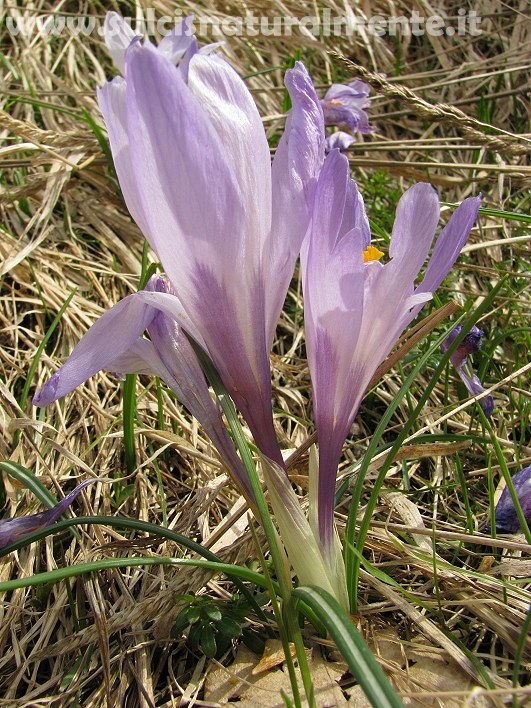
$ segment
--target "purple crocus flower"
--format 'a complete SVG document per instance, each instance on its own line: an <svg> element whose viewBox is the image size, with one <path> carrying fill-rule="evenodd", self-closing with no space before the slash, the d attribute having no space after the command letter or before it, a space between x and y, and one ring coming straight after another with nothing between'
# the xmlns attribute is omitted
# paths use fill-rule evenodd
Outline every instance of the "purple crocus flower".
<svg viewBox="0 0 531 708"><path fill-rule="evenodd" d="M355 137L348 133L343 131L336 131L325 138L325 153L328 154L332 149L336 148L341 151L345 151L356 141Z"/></svg>
<svg viewBox="0 0 531 708"><path fill-rule="evenodd" d="M128 209L157 255L178 296L156 292L139 295L131 311L139 307L147 318L146 302L177 322L207 350L231 396L244 416L261 451L281 464L282 460L272 421L269 351L299 250L309 223L312 198L324 154L324 124L321 106L305 67L300 62L285 75L293 106L272 165L268 143L256 105L243 80L221 56L198 52L195 40L179 29L157 48L134 38L124 53L129 37L107 39L116 62L123 65L126 78L116 77L98 92L98 100L105 119L118 177ZM36 400L50 402L79 384L74 381L64 381L65 367L54 376L57 391L53 396L39 394ZM125 339L134 342L146 326L132 316L119 321ZM109 346L108 331L104 331L105 346Z"/></svg>
<svg viewBox="0 0 531 708"><path fill-rule="evenodd" d="M499 533L516 533L520 528L520 522L518 518L512 496L507 485L503 490L495 509L495 517L496 531ZM512 483L526 521L531 525L531 465L516 473L512 478ZM484 528L484 533L490 533L490 522Z"/></svg>
<svg viewBox="0 0 531 708"><path fill-rule="evenodd" d="M450 360L471 395L476 396L484 392L484 388L481 383L477 375L473 371L469 376L465 370L468 365L468 357L476 352L480 350L482 338L485 334L481 329L474 325L470 331L465 337L451 356ZM480 399L479 402L486 416L489 417L493 414L494 404L493 396L489 395ZM451 332L441 345L441 351L446 352L452 343L461 331L463 326L458 325Z"/></svg>
<svg viewBox="0 0 531 708"><path fill-rule="evenodd" d="M365 109L370 107L371 101L369 97L370 88L364 81L356 80L347 85L341 84L333 84L329 89L321 101L326 126L334 126L354 132L371 133L375 129L369 124L369 120Z"/></svg>
<svg viewBox="0 0 531 708"><path fill-rule="evenodd" d="M42 512L32 515L0 520L0 549L15 542L36 531L49 527L58 520L60 516L64 514L67 509L83 488L98 480L90 479L78 484L73 491L52 508Z"/></svg>
<svg viewBox="0 0 531 708"><path fill-rule="evenodd" d="M343 445L374 372L391 351L400 335L445 278L460 252L476 219L481 198L468 198L457 208L438 238L422 281L416 286L415 281L431 247L439 219L440 207L436 191L429 184L419 183L408 190L398 203L387 263L383 264L376 260L383 255L370 242L370 230L362 199L354 181L350 179L348 159L334 149L326 159L316 190L312 231L304 242L301 257L302 263L307 353L312 380L314 413L319 441L318 528L324 551L333 547L333 504L337 467Z"/></svg>

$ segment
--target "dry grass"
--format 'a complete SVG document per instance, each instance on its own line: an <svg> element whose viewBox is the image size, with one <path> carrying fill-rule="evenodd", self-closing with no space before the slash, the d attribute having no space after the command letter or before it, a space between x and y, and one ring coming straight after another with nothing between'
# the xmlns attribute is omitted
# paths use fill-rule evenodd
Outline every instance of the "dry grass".
<svg viewBox="0 0 531 708"><path fill-rule="evenodd" d="M101 125L94 88L113 72L100 37L13 38L3 25L0 164L2 168L0 410L0 457L24 465L57 495L87 475L120 480L119 488L99 482L89 487L76 504L76 513L126 516L165 525L202 542L210 539L225 559L242 563L256 555L246 523L240 521L235 533L225 517L240 504L209 441L173 398L163 392L164 430L160 430L156 387L147 379L138 383L138 472L126 476L121 425L121 388L111 375L100 374L50 409L20 408L20 396L38 346L67 297L75 293L41 358L31 391L43 384L98 315L138 287L143 245L140 233L128 215L95 135L81 115L86 112ZM390 201L419 178L437 185L446 202L455 202L483 190L487 208L524 213L529 206L528 56L531 45L525 3L482 2L481 37L379 38L365 34L336 38L282 37L230 38L224 49L252 87L270 137L282 128L282 66L300 48L318 87L360 75L375 88L371 117L379 132L355 144L349 153L356 176L369 195L368 207L374 220L389 220ZM398 585L383 583L381 575L362 572L360 624L409 705L464 705L474 685L488 702L466 705L500 705L511 699L515 656L520 655L521 685L529 683L531 640L520 635L531 601L529 547L521 537L493 541L468 529L458 471L466 478L474 520L488 512L487 472L499 480L499 461L488 444L443 443L421 448L411 438L390 471L366 547L367 559ZM193 591L225 599L232 588L223 578L213 582L203 571L155 567L103 572L42 588L19 589L5 596L0 625L0 706L178 706L184 693L198 703L208 661L194 674L197 657L168 634L179 608L177 596ZM491 343L487 380L496 389L495 435L513 472L531 461L525 334L512 331L529 325L529 271L525 268L528 237L520 221L484 215L443 294L442 301L480 302L505 272L510 276L484 322ZM177 555L182 551L173 542L134 537L103 527L89 527L77 538L69 533L34 544L1 559L0 581L99 558L130 554ZM303 355L299 288L293 284L272 357L279 438L286 449L294 451L311 433L309 378ZM471 405L459 405L454 379L439 382L414 431L483 434ZM397 363L366 401L345 452L343 474L359 459L381 413L402 384L403 368ZM5 0L4 15L64 12L102 15L111 6L130 16L141 10L126 3L49 3L37 0L31 10ZM412 647L428 647L453 673L453 684L437 685L413 670ZM406 10L400 3L352 3L356 15L432 14L426 1L417 0ZM248 6L243 0L220 3L183 2L178 8L200 15L243 16ZM4 475L7 516L36 511L34 496ZM313 4L272 0L253 10L268 16L314 14ZM395 412L388 439L402 426L423 389L423 380ZM174 15L176 2L148 2L158 15ZM291 471L304 490L305 455ZM343 16L343 3L325 0L318 5ZM460 4L445 1L445 14L456 17ZM368 489L382 461L373 459L367 481ZM384 641L384 628L393 632L394 653ZM338 511L340 523L348 503L348 494Z"/></svg>

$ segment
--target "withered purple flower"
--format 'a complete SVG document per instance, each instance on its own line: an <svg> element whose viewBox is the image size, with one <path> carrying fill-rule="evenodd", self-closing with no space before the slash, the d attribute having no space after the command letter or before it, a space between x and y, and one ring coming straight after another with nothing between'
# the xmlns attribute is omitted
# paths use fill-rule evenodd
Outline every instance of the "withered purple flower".
<svg viewBox="0 0 531 708"><path fill-rule="evenodd" d="M0 520L0 549L20 540L29 534L48 527L55 523L65 512L69 506L80 492L88 485L96 481L95 479L89 479L77 485L73 491L52 508L45 511L32 515Z"/></svg>
<svg viewBox="0 0 531 708"><path fill-rule="evenodd" d="M466 370L469 366L469 356L480 350L484 333L481 329L474 325L470 331L465 337L451 356L450 360L471 395L476 396L484 392L484 388L481 383L477 375L470 370L468 374ZM487 418L492 415L494 407L494 401L492 395L481 398L479 402ZM441 345L441 351L446 352L452 343L461 331L463 326L458 325L451 332Z"/></svg>

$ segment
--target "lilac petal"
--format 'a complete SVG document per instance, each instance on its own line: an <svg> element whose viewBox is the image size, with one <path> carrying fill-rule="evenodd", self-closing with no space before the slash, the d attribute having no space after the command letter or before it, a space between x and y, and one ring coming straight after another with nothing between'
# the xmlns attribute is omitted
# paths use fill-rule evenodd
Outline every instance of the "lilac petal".
<svg viewBox="0 0 531 708"><path fill-rule="evenodd" d="M326 137L325 143L325 153L328 154L333 149L338 149L341 151L347 150L356 140L356 138L350 134L343 131L337 131Z"/></svg>
<svg viewBox="0 0 531 708"><path fill-rule="evenodd" d="M431 185L426 183L418 183L406 191L398 203L388 256L399 261L402 281L413 281L426 259L435 234L440 215L440 207L437 193Z"/></svg>
<svg viewBox="0 0 531 708"><path fill-rule="evenodd" d="M155 315L155 310L147 305L134 294L126 297L96 321L77 345L65 363L33 398L33 405L46 406L70 392L96 373L108 367L109 363L119 355L128 350L144 330Z"/></svg>
<svg viewBox="0 0 531 708"><path fill-rule="evenodd" d="M324 97L324 101L338 101L348 104L349 99L353 104L362 108L368 107L370 103L369 95L370 91L370 86L361 80L356 80L347 85L335 83L331 85Z"/></svg>
<svg viewBox="0 0 531 708"><path fill-rule="evenodd" d="M233 281L234 269L245 271L245 251L241 246L241 235L244 231L246 205L226 157L226 151L208 117L176 69L149 46L141 47L134 45L127 54L127 126L131 155L131 160L143 213L150 226L150 233L145 234L157 253L171 281L179 284L179 293L184 303L193 296L192 271L198 261L215 269L220 282L225 274ZM247 200L256 195L246 195Z"/></svg>
<svg viewBox="0 0 531 708"><path fill-rule="evenodd" d="M0 549L13 543L38 530L43 529L53 524L66 510L83 488L92 483L99 480L93 479L88 479L76 486L74 490L70 493L51 509L34 515L17 517L12 519L0 520Z"/></svg>
<svg viewBox="0 0 531 708"><path fill-rule="evenodd" d="M481 196L468 198L459 205L440 234L431 257L423 280L418 289L423 292L435 292L447 275L457 259L466 241L475 222L481 202Z"/></svg>
<svg viewBox="0 0 531 708"><path fill-rule="evenodd" d="M179 299L170 293L141 291L124 298L93 324L71 353L69 358L33 398L34 405L46 406L73 390L100 370L107 370L120 372L112 367L114 361L129 351L159 311L179 321L201 346L204 346L203 340L184 312Z"/></svg>
<svg viewBox="0 0 531 708"><path fill-rule="evenodd" d="M496 531L499 533L516 533L520 528L520 522L517 515L512 496L507 485L503 490L495 509L495 515ZM519 502L526 521L531 525L531 465L516 473L512 478L512 482ZM490 533L490 524L487 524L484 530L486 533Z"/></svg>
<svg viewBox="0 0 531 708"><path fill-rule="evenodd" d="M225 146L227 158L245 202L246 233L253 236L246 242L246 265L252 267L252 263L258 263L265 241L269 236L271 225L271 183L270 152L262 122L255 103L245 84L232 67L221 57L195 55L190 64L188 85L217 133L220 144ZM255 255L249 252L251 244L258 250Z"/></svg>
<svg viewBox="0 0 531 708"><path fill-rule="evenodd" d="M119 178L120 185L126 205L133 218L154 250L156 251L156 244L149 225L149 221L144 213L131 160L129 136L127 132L126 105L126 95L127 85L125 80L121 77L116 77L102 88L97 89L98 103L106 124L115 167Z"/></svg>
<svg viewBox="0 0 531 708"><path fill-rule="evenodd" d="M170 62L174 65L179 65L186 55L193 55L198 51L197 42L192 31L193 19L193 15L189 15L180 22L176 24L172 31L162 39L158 46L158 52Z"/></svg>
<svg viewBox="0 0 531 708"><path fill-rule="evenodd" d="M111 11L106 14L104 22L104 39L110 54L116 66L122 74L125 74L125 55L128 48L137 35L118 13Z"/></svg>
<svg viewBox="0 0 531 708"><path fill-rule="evenodd" d="M271 284L266 291L266 341L271 347L276 326L300 250L302 242L309 226L315 188L324 157L324 121L321 105L310 78L303 64L298 61L294 68L286 73L285 82L292 101L292 108L287 118L286 127L275 153L272 168L272 198L273 208L271 234L268 251L264 256L264 281Z"/></svg>
<svg viewBox="0 0 531 708"><path fill-rule="evenodd" d="M466 374L462 367L457 367L456 369L467 389L472 396L476 396L484 392L485 390L476 374L471 377ZM494 408L494 400L492 395L481 398L478 402L482 408L487 418L492 415Z"/></svg>

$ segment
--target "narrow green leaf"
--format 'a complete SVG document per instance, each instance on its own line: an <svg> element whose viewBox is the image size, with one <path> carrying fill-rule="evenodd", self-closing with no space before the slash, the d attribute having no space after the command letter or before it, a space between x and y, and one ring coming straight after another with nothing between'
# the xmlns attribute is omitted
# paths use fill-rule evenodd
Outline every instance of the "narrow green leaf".
<svg viewBox="0 0 531 708"><path fill-rule="evenodd" d="M403 704L380 665L355 627L350 617L330 594L318 587L299 587L293 591L293 595L309 605L325 626L333 639L352 673L362 688L371 705L377 708L402 708Z"/></svg>
<svg viewBox="0 0 531 708"><path fill-rule="evenodd" d="M54 507L58 502L56 498L40 481L31 471L19 464L12 461L2 461L0 464L0 469L8 474L30 491L46 506L50 508Z"/></svg>
<svg viewBox="0 0 531 708"><path fill-rule="evenodd" d="M123 411L123 434L126 464L127 470L129 474L133 473L136 469L135 431L134 430L136 414L136 388L137 374L128 374L123 385L123 401L122 405Z"/></svg>

